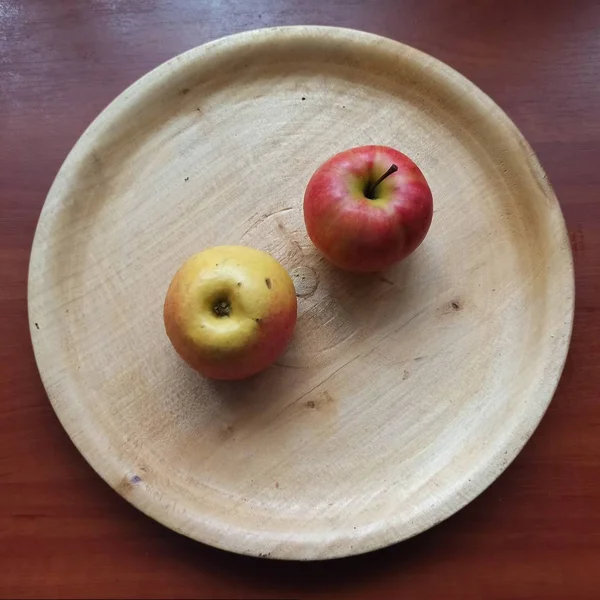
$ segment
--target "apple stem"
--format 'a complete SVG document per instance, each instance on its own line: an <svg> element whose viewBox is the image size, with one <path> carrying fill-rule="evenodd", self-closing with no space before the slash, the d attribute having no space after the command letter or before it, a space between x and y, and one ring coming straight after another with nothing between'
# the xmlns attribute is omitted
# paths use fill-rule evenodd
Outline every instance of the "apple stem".
<svg viewBox="0 0 600 600"><path fill-rule="evenodd" d="M398 166L396 164L392 164L386 172L381 176L373 183L368 185L365 191L365 196L370 199L373 199L373 195L378 185L389 176L398 170Z"/></svg>

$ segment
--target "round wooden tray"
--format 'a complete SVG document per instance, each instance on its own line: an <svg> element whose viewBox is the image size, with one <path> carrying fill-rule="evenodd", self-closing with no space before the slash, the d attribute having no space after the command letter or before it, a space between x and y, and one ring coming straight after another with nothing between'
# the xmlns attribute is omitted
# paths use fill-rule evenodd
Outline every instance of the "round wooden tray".
<svg viewBox="0 0 600 600"><path fill-rule="evenodd" d="M236 552L287 559L331 558L368 551L413 536L457 511L490 484L516 455L538 423L553 395L568 350L574 303L572 259L560 207L532 151L506 115L474 85L441 62L399 43L356 31L317 27L296 27L247 32L202 46L163 64L122 93L88 128L65 161L46 200L34 241L29 278L29 314L35 353L46 390L63 426L94 469L127 500L158 521L197 540ZM246 244L271 252L295 277L299 299L299 319L294 341L275 366L248 381L218 384L196 375L179 360L163 332L162 305L171 276L188 255L216 244ZM350 276L327 265L308 241L302 219L303 190L315 169L331 155L349 147L373 143L393 146L415 159L433 189L435 212L430 234L415 254L395 268L374 276Z"/></svg>

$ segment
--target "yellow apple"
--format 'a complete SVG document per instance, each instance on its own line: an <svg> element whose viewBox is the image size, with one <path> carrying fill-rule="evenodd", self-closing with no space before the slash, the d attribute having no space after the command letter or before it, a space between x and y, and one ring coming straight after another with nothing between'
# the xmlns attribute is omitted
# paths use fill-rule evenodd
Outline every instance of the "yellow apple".
<svg viewBox="0 0 600 600"><path fill-rule="evenodd" d="M189 258L176 273L168 289L164 306L164 321L167 335L178 354L193 368L205 376L218 379L240 379L255 374L270 365L284 350L291 338L297 318L297 303L293 282L284 267L267 253L245 246L219 246L208 249Z"/></svg>

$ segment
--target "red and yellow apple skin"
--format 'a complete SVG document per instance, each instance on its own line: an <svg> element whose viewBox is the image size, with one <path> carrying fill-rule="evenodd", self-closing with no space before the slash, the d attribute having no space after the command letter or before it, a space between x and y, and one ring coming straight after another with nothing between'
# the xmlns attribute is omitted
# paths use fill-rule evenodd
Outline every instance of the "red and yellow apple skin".
<svg viewBox="0 0 600 600"><path fill-rule="evenodd" d="M422 172L409 157L390 147L370 145L350 149L333 156L316 171L308 183L304 198L304 217L308 235L319 251L333 264L343 269L358 272L373 272L382 270L405 258L421 244L431 225L433 210L432 193ZM394 165L398 168L376 186L367 197L368 189Z"/></svg>
<svg viewBox="0 0 600 600"><path fill-rule="evenodd" d="M297 317L297 302L293 282L284 267L269 254L252 248L240 246L217 246L190 257L176 273L169 287L164 304L164 322L167 335L178 354L194 369L205 376L216 379L241 379L255 374L272 364L284 350L291 339Z"/></svg>

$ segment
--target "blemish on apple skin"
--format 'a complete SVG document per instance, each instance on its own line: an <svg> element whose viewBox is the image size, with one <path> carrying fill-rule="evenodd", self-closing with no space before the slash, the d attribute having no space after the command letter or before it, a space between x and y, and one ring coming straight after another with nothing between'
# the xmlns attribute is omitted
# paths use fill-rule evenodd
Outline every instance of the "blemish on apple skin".
<svg viewBox="0 0 600 600"><path fill-rule="evenodd" d="M189 181L189 177L187 177L183 180L186 182Z"/></svg>
<svg viewBox="0 0 600 600"><path fill-rule="evenodd" d="M302 97L301 100L304 101L306 100L306 97Z"/></svg>
<svg viewBox="0 0 600 600"><path fill-rule="evenodd" d="M404 370L403 375L403 380L407 380L410 376L410 374L408 370Z"/></svg>
<svg viewBox="0 0 600 600"><path fill-rule="evenodd" d="M35 326L38 331L40 328L38 323L36 321Z"/></svg>
<svg viewBox="0 0 600 600"><path fill-rule="evenodd" d="M238 282L237 285L239 287L243 286L242 285L242 282Z"/></svg>
<svg viewBox="0 0 600 600"><path fill-rule="evenodd" d="M139 475L135 475L130 478L130 482L133 484L137 484L142 481L141 477L137 476Z"/></svg>
<svg viewBox="0 0 600 600"><path fill-rule="evenodd" d="M265 283L268 289L271 289L272 287L272 282L270 278L266 278L265 281Z"/></svg>
<svg viewBox="0 0 600 600"><path fill-rule="evenodd" d="M261 323L261 319L259 318L257 318L255 319L256 323Z"/></svg>
<svg viewBox="0 0 600 600"><path fill-rule="evenodd" d="M307 401L306 406L310 409L314 409L315 407L316 406L314 401Z"/></svg>
<svg viewBox="0 0 600 600"><path fill-rule="evenodd" d="M461 309L462 308L460 302L457 300L455 300L450 303L452 310L457 311Z"/></svg>
<svg viewBox="0 0 600 600"><path fill-rule="evenodd" d="M188 88L184 88L180 90L180 94L183 95L185 95L189 93L190 91L190 89Z"/></svg>

